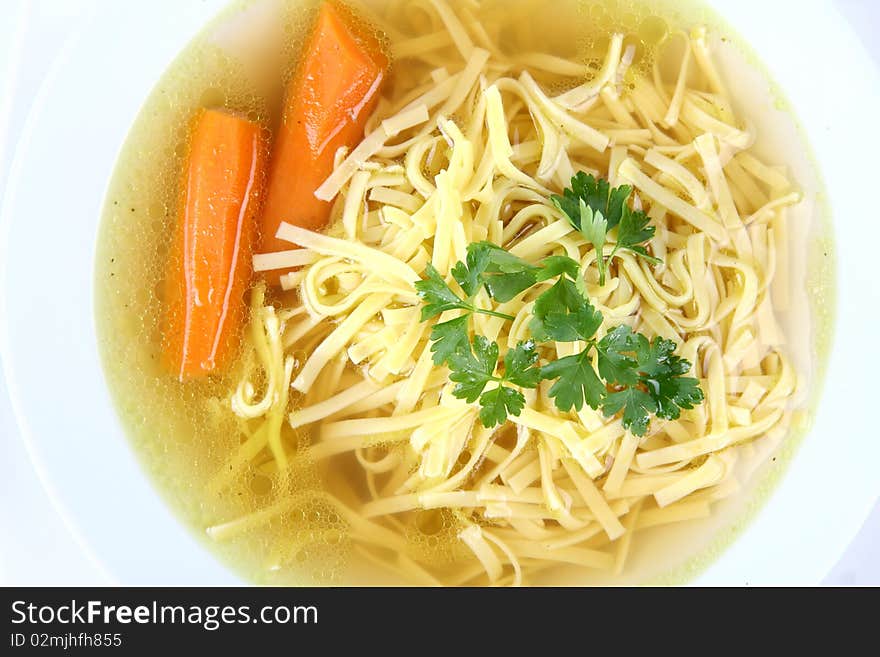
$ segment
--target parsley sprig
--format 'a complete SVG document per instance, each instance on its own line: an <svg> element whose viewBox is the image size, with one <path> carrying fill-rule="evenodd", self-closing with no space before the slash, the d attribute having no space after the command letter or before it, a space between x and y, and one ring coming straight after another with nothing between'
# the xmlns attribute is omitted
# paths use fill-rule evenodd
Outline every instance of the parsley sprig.
<svg viewBox="0 0 880 657"><path fill-rule="evenodd" d="M562 195L552 195L551 200L570 222L595 249L600 285L605 285L608 264L620 250L627 250L657 265L661 260L650 255L643 245L654 237L655 227L649 226L650 218L644 212L630 208L627 202L632 192L632 186L624 185L612 188L608 181L580 172L571 179L571 187L564 190ZM604 247L608 234L617 227L615 243L608 257L604 257Z"/></svg>
<svg viewBox="0 0 880 657"><path fill-rule="evenodd" d="M447 361L451 370L450 379L457 384L452 391L454 395L473 404L478 398L481 407L480 418L485 427L503 423L509 415L519 416L525 403L524 394L506 383L528 389L536 387L541 377L539 368L535 367L538 357L534 342L530 340L518 343L513 349L508 350L503 359L503 374L496 375L499 353L499 344L477 334L468 347L454 352ZM485 389L490 382L497 382L497 386L487 391Z"/></svg>
<svg viewBox="0 0 880 657"><path fill-rule="evenodd" d="M676 343L656 336L652 341L625 325L615 326L599 340L596 336L604 317L589 301L579 263L568 256L551 256L534 265L486 240L469 245L465 261L456 263L449 272L465 296L458 295L432 265L426 266L424 279L416 283L416 291L424 303L420 316L424 322L448 310L465 310L463 315L434 325L430 334L433 363L449 366L454 395L470 403L480 402L480 419L487 428L503 423L509 416L519 416L526 402L522 389L536 388L542 380L554 381L548 392L559 411L581 410L585 404L610 416L620 413L623 426L637 436L646 434L652 414L665 419L678 419L682 409L690 409L704 400L697 379L683 376L692 368L688 361L674 354ZM608 260L623 248L657 263L641 245L655 234L646 214L630 209L626 203L633 189L627 185L612 189L607 182L582 173L572 179L572 187L552 199L601 255L607 232L617 227L616 241ZM500 346L482 335L470 336L470 316L476 312L512 321L514 316L476 306L473 300L482 289L496 302L506 303L538 283L557 279L535 299L528 327L533 337L506 351L499 366ZM582 342L582 351L538 365L538 342ZM602 285L608 261L600 255L597 259Z"/></svg>
<svg viewBox="0 0 880 657"><path fill-rule="evenodd" d="M471 286L471 280L476 279L482 281L482 272L476 274L467 268L466 263L458 262L453 270L453 276L465 292L466 298L460 296L453 291L436 268L430 264L426 265L425 274L426 278L416 282L415 287L418 295L425 303L421 311L421 320L425 321L446 311L459 309L474 313L484 314L509 320L514 320L513 316L488 309L477 308L473 303L473 298L477 292L467 293Z"/></svg>
<svg viewBox="0 0 880 657"><path fill-rule="evenodd" d="M675 343L657 336L650 342L646 336L633 332L628 325L618 325L598 341L590 336L581 352L552 361L541 368L541 379L557 379L548 392L559 410L580 410L585 403L593 409L601 408L606 417L614 415L622 410L622 425L636 435L641 436L646 433L651 415L673 420L679 418L681 409L690 409L704 400L697 378L681 376L690 370L691 364L686 360L674 355ZM593 365L593 352L598 366L598 374Z"/></svg>
<svg viewBox="0 0 880 657"><path fill-rule="evenodd" d="M604 415L611 416L622 410L623 426L637 435L644 435L648 426L649 414L672 420L679 419L681 409L691 409L703 401L703 395L697 379L681 376L690 370L691 364L686 360L674 354L676 346L673 341L656 336L651 342L643 335L632 331L629 326L621 325L611 331L597 344L599 372L611 386L612 390L603 398L601 405Z"/></svg>
<svg viewBox="0 0 880 657"><path fill-rule="evenodd" d="M508 301L535 284L542 269L489 242L484 241L470 244L464 262L459 261L452 268L450 273L465 295L464 299L453 291L440 273L430 263L425 268L425 278L415 283L417 294L424 302L420 318L425 321L448 310L461 309L471 313L478 313L513 321L514 317L497 311L476 307L472 300L483 286L492 298L503 303ZM577 263L571 259L576 268Z"/></svg>

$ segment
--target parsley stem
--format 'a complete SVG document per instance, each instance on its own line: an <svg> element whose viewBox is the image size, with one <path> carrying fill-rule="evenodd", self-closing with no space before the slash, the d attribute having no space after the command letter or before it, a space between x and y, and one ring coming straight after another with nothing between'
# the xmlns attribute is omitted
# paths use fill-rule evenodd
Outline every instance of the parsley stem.
<svg viewBox="0 0 880 657"><path fill-rule="evenodd" d="M495 311L476 308L473 309L474 312L499 318L511 321L515 320L515 317L513 316Z"/></svg>
<svg viewBox="0 0 880 657"><path fill-rule="evenodd" d="M598 261L597 262L599 269L599 282L600 286L605 286L606 274L608 267L613 259L619 248L619 243L616 243L607 259L601 251L597 256Z"/></svg>

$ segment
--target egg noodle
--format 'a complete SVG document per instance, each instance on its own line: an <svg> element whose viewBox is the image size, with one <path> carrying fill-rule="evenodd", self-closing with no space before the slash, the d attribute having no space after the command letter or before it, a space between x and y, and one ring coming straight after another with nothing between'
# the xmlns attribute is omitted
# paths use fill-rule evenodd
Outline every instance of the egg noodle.
<svg viewBox="0 0 880 657"><path fill-rule="evenodd" d="M219 541L281 516L315 495L339 515L358 554L410 582L422 584L523 584L540 571L563 564L620 573L640 529L709 516L713 503L737 491L786 434L799 384L776 313L789 302L786 208L801 201L782 168L765 164L750 152L755 130L734 113L727 87L711 59L705 29L671 33L683 52L676 76L668 79L655 61L652 76L630 66L634 53L619 34L612 37L603 61L593 68L544 54L504 55L478 22L469 20L467 5L454 11L442 0L429 0L440 29L424 36L392 39L395 58L413 60L419 76L382 99L362 142L349 153L339 152L334 172L317 191L318 198L335 201L333 223L325 235L284 223L276 236L291 243L291 250L254 256L256 271L297 268L281 278L285 302L266 303L262 286L251 293L250 363L230 402L246 429L244 442L212 484L218 491L255 462L265 470L295 473L298 460L307 459L331 472L350 461L340 484L321 491L291 490L260 511L208 529ZM672 422L653 418L645 438L624 430L620 420L590 408L561 413L548 395L550 381L524 392L527 407L501 427L485 428L478 419L479 406L454 397L447 367L432 363L429 335L434 321L420 322L421 302L414 287L429 262L453 285L450 271L470 243L488 239L533 264L550 254L567 255L579 262L590 300L605 318L598 337L618 324L675 341L705 394L705 402ZM594 250L548 199L581 171L634 187L634 204L647 212L657 230L649 248L664 264L654 265L619 251L600 287ZM533 300L553 282L548 280L499 305L481 290L474 303L515 317L515 321L475 314L471 329L508 349L527 338ZM411 548L405 533L414 521L428 527L438 518L452 528L461 550L441 565ZM580 352L584 343L540 343L540 363ZM541 83L556 76L578 77L582 84L564 89ZM446 48L458 52L456 70L436 54ZM446 311L437 321L455 318L462 311Z"/></svg>

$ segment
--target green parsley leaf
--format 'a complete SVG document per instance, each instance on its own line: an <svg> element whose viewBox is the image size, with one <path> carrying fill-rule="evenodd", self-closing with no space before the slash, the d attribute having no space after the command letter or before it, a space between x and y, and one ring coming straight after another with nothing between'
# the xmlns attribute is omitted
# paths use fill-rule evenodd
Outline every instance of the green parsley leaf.
<svg viewBox="0 0 880 657"><path fill-rule="evenodd" d="M647 351L643 350L638 367L644 377L678 375L687 373L690 368L690 363L674 354L677 345L673 341L657 336L648 346Z"/></svg>
<svg viewBox="0 0 880 657"><path fill-rule="evenodd" d="M489 255L490 261L486 271L497 273L513 273L528 272L535 273L541 268L513 254L499 246L487 241L473 243L468 246L468 251L475 250L485 250Z"/></svg>
<svg viewBox="0 0 880 657"><path fill-rule="evenodd" d="M535 275L527 272L519 272L521 273L502 274L494 275L486 278L485 285L487 290L492 298L502 303L508 302L525 290L533 286L536 282Z"/></svg>
<svg viewBox="0 0 880 657"><path fill-rule="evenodd" d="M638 381L638 376L635 370L637 359L631 354L638 349L643 349L647 347L647 339L640 334L633 333L628 325L619 325L607 333L597 344L599 374L609 383L620 385L635 385Z"/></svg>
<svg viewBox="0 0 880 657"><path fill-rule="evenodd" d="M430 339L432 340L431 349L433 355L432 359L435 365L441 365L446 362L456 353L469 348L468 333L468 315L463 316L444 322L436 324L431 330Z"/></svg>
<svg viewBox="0 0 880 657"><path fill-rule="evenodd" d="M463 299L453 291L433 265L427 263L424 274L426 278L416 282L415 287L417 294L425 303L421 311L421 321L425 321L448 310L459 309L501 318L512 321L514 317L500 312L475 307L472 302L473 297L485 281L485 271L491 264L490 259L493 255L493 249L509 255L498 247L487 242L477 243L473 256L469 247L465 263L459 262L454 265L451 272L453 277L468 296L467 300Z"/></svg>
<svg viewBox="0 0 880 657"><path fill-rule="evenodd" d="M491 377L497 367L499 355L499 347L497 343L483 336L477 335L472 341L472 347L479 367Z"/></svg>
<svg viewBox="0 0 880 657"><path fill-rule="evenodd" d="M580 263L577 261L567 256L548 256L541 263L542 266L537 275L537 281L543 281L560 276L566 276L574 281L577 291L581 293L584 297L588 297L588 293L584 279L580 271Z"/></svg>
<svg viewBox="0 0 880 657"><path fill-rule="evenodd" d="M680 418L680 408L690 409L703 401L703 393L696 378L682 376L691 370L691 364L686 360L674 354L676 346L674 342L657 336L651 342L647 351L640 354L637 366L640 382L658 407L655 413L658 417L674 420Z"/></svg>
<svg viewBox="0 0 880 657"><path fill-rule="evenodd" d="M578 290L575 283L565 278L562 278L536 299L533 310L533 317L529 325L530 330L535 339L542 341L550 340L564 342L590 339L602 323L602 316Z"/></svg>
<svg viewBox="0 0 880 657"><path fill-rule="evenodd" d="M509 415L519 415L525 403L523 393L503 384L507 383L526 388L535 388L540 380L540 369L534 366L538 358L534 342L530 341L520 342L506 353L504 359L504 373L500 376L495 375L499 352L498 344L482 336L475 336L469 347L450 354L448 361L451 370L450 379L457 384L452 391L454 395L471 403L479 399L481 407L480 417L485 427L490 427L504 422ZM499 387L485 392L486 384L495 381Z"/></svg>
<svg viewBox="0 0 880 657"><path fill-rule="evenodd" d="M580 172L571 179L571 187L563 190L563 196L553 195L551 200L566 216L570 222L596 250L600 285L604 285L607 271L607 264L619 250L629 250L657 265L662 261L650 255L642 245L654 236L655 228L649 225L650 219L645 212L630 208L627 203L632 193L632 187L626 184L611 189L608 181ZM618 228L616 244L608 258L604 257L603 250L607 235L614 227Z"/></svg>
<svg viewBox="0 0 880 657"><path fill-rule="evenodd" d="M456 263L451 270L452 275L469 298L475 296L483 284L483 276L490 261L490 251L486 248L479 248L480 244L471 244L467 250L466 261Z"/></svg>
<svg viewBox="0 0 880 657"><path fill-rule="evenodd" d="M525 404L525 396L519 391L508 387L500 386L494 389L484 392L480 397L481 408L479 416L484 427L489 428L505 422L508 416L519 416Z"/></svg>
<svg viewBox="0 0 880 657"><path fill-rule="evenodd" d="M530 388L536 387L541 378L540 369L532 366L537 362L538 356L535 344L531 339L517 344L513 349L508 350L504 358L504 374L502 378L505 381L521 387Z"/></svg>
<svg viewBox="0 0 880 657"><path fill-rule="evenodd" d="M460 350L450 355L448 361L451 371L450 380L458 384L453 388L453 393L456 397L464 399L469 403L475 402L490 381L495 380L494 373L498 358L499 350L497 343L489 340L483 336L478 335L473 338L470 349Z"/></svg>
<svg viewBox="0 0 880 657"><path fill-rule="evenodd" d="M551 200L568 218L572 225L579 230L581 217L580 202L584 201L588 207L594 211L599 211L604 215L607 210L610 186L606 180L596 178L592 175L579 171L570 181L570 187L563 190L562 196L552 195Z"/></svg>
<svg viewBox="0 0 880 657"><path fill-rule="evenodd" d="M472 252L484 254L488 260L483 277L483 283L492 298L503 303L510 301L520 293L535 284L537 275L541 268L528 262L489 242L484 241L468 245L468 256Z"/></svg>
<svg viewBox="0 0 880 657"><path fill-rule="evenodd" d="M606 277L606 261L604 255L604 246L607 234L608 223L600 211L593 211L582 199L580 204L581 212L580 231L583 235L593 246L596 252L596 260L599 273L599 284L604 286Z"/></svg>
<svg viewBox="0 0 880 657"><path fill-rule="evenodd" d="M537 274L536 281L543 281L560 276L566 276L576 282L580 279L580 264L575 260L567 256L548 256L541 263L541 268Z"/></svg>
<svg viewBox="0 0 880 657"><path fill-rule="evenodd" d="M620 223L627 208L627 202L632 192L632 187L628 185L622 185L610 190L605 213L609 231L615 227Z"/></svg>
<svg viewBox="0 0 880 657"><path fill-rule="evenodd" d="M589 348L578 354L568 356L552 361L541 368L541 378L546 379L559 379L550 387L549 396L554 399L555 404L561 411L567 411L573 408L580 411L585 401L591 408L597 409L606 391L605 384L600 380L595 371L589 357Z"/></svg>
<svg viewBox="0 0 880 657"><path fill-rule="evenodd" d="M563 214L574 228L580 231L581 225L581 219L580 204L581 200L572 189L567 188L563 190L563 195L551 195L551 201ZM572 183L573 185L575 180L573 177Z"/></svg>
<svg viewBox="0 0 880 657"><path fill-rule="evenodd" d="M562 196L555 195L551 196L551 200L569 219L575 228L581 230L581 215L580 200L584 202L594 213L598 212L604 217L607 223L607 231L613 229L621 220L624 207L632 192L632 187L628 185L622 185L612 189L608 181L583 172L579 172L570 180L570 188L565 189Z"/></svg>
<svg viewBox="0 0 880 657"><path fill-rule="evenodd" d="M679 417L682 408L689 409L702 402L704 397L697 379L681 376L690 370L691 364L686 360L674 354L676 346L674 342L657 336L650 342L645 335L632 332L628 326L620 325L607 334L597 345L599 372L607 382L620 389L607 395L602 404L603 413L612 415L623 409L623 426L637 435L644 435L647 429L650 414L673 420Z"/></svg>
<svg viewBox="0 0 880 657"><path fill-rule="evenodd" d="M690 377L672 377L658 380L659 386L654 393L649 385L649 390L657 405L656 416L671 420L679 419L681 409L691 409L704 401L704 394L700 388L698 379Z"/></svg>
<svg viewBox="0 0 880 657"><path fill-rule="evenodd" d="M614 250L623 249L633 250L633 248L653 238L655 231L654 226L648 226L650 219L643 211L636 211L626 207L618 227L617 244Z"/></svg>
<svg viewBox="0 0 880 657"><path fill-rule="evenodd" d="M603 248L606 240L608 227L608 223L601 211L594 211L581 200L580 205L581 218L580 227L580 231L584 236L600 253Z"/></svg>
<svg viewBox="0 0 880 657"><path fill-rule="evenodd" d="M623 409L622 423L624 428L630 430L634 435L642 436L646 433L651 414L657 411L657 404L650 395L636 387L627 387L622 390L607 394L602 403L603 413L607 416L611 416Z"/></svg>
<svg viewBox="0 0 880 657"><path fill-rule="evenodd" d="M473 310L472 306L459 297L456 293L451 290L441 275L431 264L427 264L425 270L426 279L419 280L415 284L416 292L425 304L421 310L421 321L425 321L448 310L457 309Z"/></svg>

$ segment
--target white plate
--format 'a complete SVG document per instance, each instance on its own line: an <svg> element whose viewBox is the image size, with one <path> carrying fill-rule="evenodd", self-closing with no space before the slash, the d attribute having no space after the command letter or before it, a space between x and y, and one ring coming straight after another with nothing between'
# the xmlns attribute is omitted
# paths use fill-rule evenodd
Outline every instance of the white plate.
<svg viewBox="0 0 880 657"><path fill-rule="evenodd" d="M43 84L29 116L11 168L0 221L0 352L19 430L43 484L81 543L116 580L124 583L223 584L239 581L195 541L164 505L136 462L110 405L98 359L92 316L93 250L106 185L121 144L146 95L178 51L226 3L222 0L191 2L156 0L150 3L82 3L86 8ZM880 112L880 81L854 34L826 1L798 3L795 16L791 4L758 0L716 0L714 6L756 51L793 105L810 139L826 183L835 222L838 266L837 328L829 371L814 428L804 441L781 485L745 532L697 581L702 584L815 584L822 579L859 528L880 491L876 468L880 454L870 392L877 387L868 375L878 371L878 350L874 348L880 296L874 277L873 233L877 224L870 193L877 185L875 158L880 151L880 133L873 129Z"/></svg>

